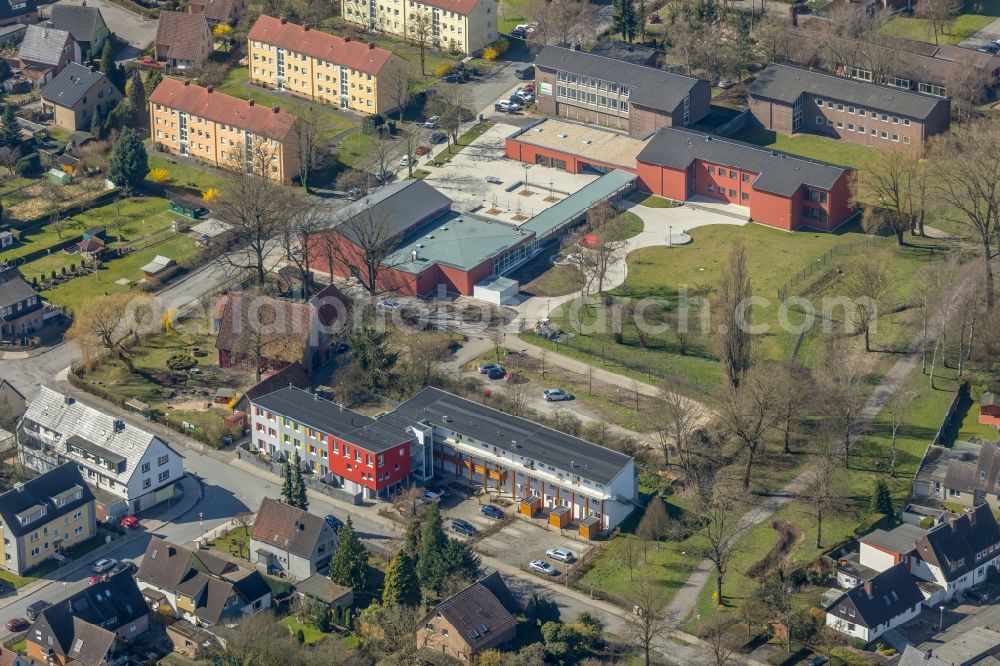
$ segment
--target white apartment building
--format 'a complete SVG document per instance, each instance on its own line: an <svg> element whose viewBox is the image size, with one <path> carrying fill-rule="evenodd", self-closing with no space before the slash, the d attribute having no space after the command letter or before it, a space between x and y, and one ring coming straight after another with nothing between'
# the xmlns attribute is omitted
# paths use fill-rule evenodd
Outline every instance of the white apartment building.
<svg viewBox="0 0 1000 666"><path fill-rule="evenodd" d="M441 50L473 54L480 52L488 45L498 40L497 0L342 0L342 15L346 21L368 30L376 30L408 39L414 39L414 18L420 16L426 16L430 22L430 45Z"/></svg>

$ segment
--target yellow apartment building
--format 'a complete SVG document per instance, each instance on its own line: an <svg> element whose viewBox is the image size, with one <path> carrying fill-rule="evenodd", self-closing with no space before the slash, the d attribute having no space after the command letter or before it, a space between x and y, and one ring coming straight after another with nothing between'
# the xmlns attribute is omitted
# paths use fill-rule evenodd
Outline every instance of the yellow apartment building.
<svg viewBox="0 0 1000 666"><path fill-rule="evenodd" d="M262 14L248 34L248 56L249 78L253 84L284 91L296 96L367 114L388 114L396 110L395 96L391 94L395 75L410 66L405 60L389 51L368 43L338 36Z"/></svg>
<svg viewBox="0 0 1000 666"><path fill-rule="evenodd" d="M442 50L462 53L469 55L478 53L498 38L497 0L342 0L342 15L346 21L368 30L376 30L408 39L413 39L413 18L424 14L430 19L432 28L432 45Z"/></svg>
<svg viewBox="0 0 1000 666"><path fill-rule="evenodd" d="M251 100L244 100L217 92L211 87L203 87L176 79L164 78L149 98L150 129L152 138L159 150L193 158L219 168L231 168L235 161L247 155L267 155L270 160L268 177L287 185L299 175L297 144L297 121L294 116L275 107L258 106Z"/></svg>

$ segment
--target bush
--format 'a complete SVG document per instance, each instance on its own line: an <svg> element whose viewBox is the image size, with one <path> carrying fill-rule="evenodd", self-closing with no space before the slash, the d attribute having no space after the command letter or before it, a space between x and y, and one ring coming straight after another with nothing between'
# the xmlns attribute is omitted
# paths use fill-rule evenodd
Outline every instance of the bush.
<svg viewBox="0 0 1000 666"><path fill-rule="evenodd" d="M162 183L166 182L169 178L169 173L166 169L162 168L155 168L150 171L149 176L150 180L156 183Z"/></svg>
<svg viewBox="0 0 1000 666"><path fill-rule="evenodd" d="M849 642L850 647L855 649L862 650L866 649L868 644L865 640L858 638L852 638Z"/></svg>
<svg viewBox="0 0 1000 666"><path fill-rule="evenodd" d="M219 190L210 186L209 188L202 193L202 200L207 203L213 203L219 198L220 194Z"/></svg>
<svg viewBox="0 0 1000 666"><path fill-rule="evenodd" d="M435 72L435 76L441 77L445 76L451 73L455 66L453 62L442 62L436 67Z"/></svg>
<svg viewBox="0 0 1000 666"><path fill-rule="evenodd" d="M483 55L483 59L488 62L492 62L496 60L500 55L496 48L491 46L484 49Z"/></svg>
<svg viewBox="0 0 1000 666"><path fill-rule="evenodd" d="M934 526L934 520L932 516L925 516L918 521L918 526L923 529L928 529L928 530Z"/></svg>
<svg viewBox="0 0 1000 666"><path fill-rule="evenodd" d="M41 165L38 153L33 152L17 160L15 168L18 174L22 176L29 176L37 174L41 172Z"/></svg>
<svg viewBox="0 0 1000 666"><path fill-rule="evenodd" d="M506 54L509 48L509 42L504 39L499 39L488 46L487 48L495 50L499 57ZM485 50L484 53L484 59L488 59L485 56Z"/></svg>

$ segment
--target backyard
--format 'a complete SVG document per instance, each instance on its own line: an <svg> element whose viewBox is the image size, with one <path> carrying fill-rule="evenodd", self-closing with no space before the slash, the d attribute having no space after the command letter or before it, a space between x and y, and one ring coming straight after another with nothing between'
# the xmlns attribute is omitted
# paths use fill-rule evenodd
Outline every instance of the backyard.
<svg viewBox="0 0 1000 666"><path fill-rule="evenodd" d="M956 45L986 26L1000 15L1000 0L967 0L956 19L939 31L936 42L932 23L928 19L905 17L897 17L882 28L882 33L890 36L920 41L950 45Z"/></svg>
<svg viewBox="0 0 1000 666"><path fill-rule="evenodd" d="M791 136L764 129L746 129L736 134L732 138L768 148L820 161L856 168L865 168L869 163L874 151L867 147L845 141L809 134L798 134Z"/></svg>

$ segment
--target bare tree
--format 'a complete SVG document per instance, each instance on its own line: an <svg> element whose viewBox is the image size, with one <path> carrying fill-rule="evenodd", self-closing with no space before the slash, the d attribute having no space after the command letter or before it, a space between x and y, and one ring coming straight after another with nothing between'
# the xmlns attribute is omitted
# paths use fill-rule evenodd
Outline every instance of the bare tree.
<svg viewBox="0 0 1000 666"><path fill-rule="evenodd" d="M822 431L814 438L816 450L811 458L806 474L806 485L802 493L806 513L813 518L816 526L816 549L822 548L824 520L828 513L834 511L844 502L835 492L839 482L836 462L837 450L837 442L832 433Z"/></svg>
<svg viewBox="0 0 1000 666"><path fill-rule="evenodd" d="M763 51L769 62L780 62L788 59L791 46L792 27L788 21L765 16L756 26L755 35L759 46Z"/></svg>
<svg viewBox="0 0 1000 666"><path fill-rule="evenodd" d="M663 499L658 495L654 495L649 501L637 528L637 535L646 542L655 541L659 547L660 540L670 535L673 526L666 509Z"/></svg>
<svg viewBox="0 0 1000 666"><path fill-rule="evenodd" d="M392 258L397 248L397 241L400 233L395 223L394 212L390 206L372 207L345 221L333 230L338 239L330 248L338 261L350 271L351 276L358 280L367 291L373 304L379 293L387 286L382 284L384 275L395 263Z"/></svg>
<svg viewBox="0 0 1000 666"><path fill-rule="evenodd" d="M751 300L752 294L752 287L748 268L746 264L746 252L742 245L737 245L732 249L727 264L723 267L720 287L717 293L717 304L716 309L720 316L717 338L717 347L725 376L731 389L738 389L742 378L749 370L753 361L753 342L750 331L752 316Z"/></svg>
<svg viewBox="0 0 1000 666"><path fill-rule="evenodd" d="M744 492L749 489L753 467L764 448L767 436L777 425L780 414L778 397L774 389L771 369L762 367L747 373L738 388L730 390L718 413L726 432L735 438L741 448L741 453L746 459L742 481L742 488Z"/></svg>
<svg viewBox="0 0 1000 666"><path fill-rule="evenodd" d="M395 143L392 141L383 133L375 139L370 155L371 164L375 171L377 178L384 182L392 172L395 147Z"/></svg>
<svg viewBox="0 0 1000 666"><path fill-rule="evenodd" d="M408 22L409 33L411 40L417 47L419 51L421 75L427 76L425 63L427 50L432 46L434 33L434 26L432 18L429 12L425 11L419 11L410 15Z"/></svg>
<svg viewBox="0 0 1000 666"><path fill-rule="evenodd" d="M300 320L292 313L293 304L255 292L233 292L228 295L225 316L230 323L233 334L231 353L240 361L250 363L254 369L256 383L260 382L267 362L275 359L291 362L300 359L302 351L302 339L311 333L307 330L301 330Z"/></svg>
<svg viewBox="0 0 1000 666"><path fill-rule="evenodd" d="M794 359L787 359L776 365L773 386L775 391L777 415L775 427L782 435L783 451L786 455L792 453L791 444L802 435L803 421L808 411L810 402L808 397L814 394L814 385L809 370Z"/></svg>
<svg viewBox="0 0 1000 666"><path fill-rule="evenodd" d="M82 350L85 364L88 368L93 366L99 355L105 353L121 361L131 375L136 373L131 349L138 340L143 329L150 323L152 303L149 298L125 293L112 295L92 298L75 309L73 324L66 334L66 339L76 342Z"/></svg>
<svg viewBox="0 0 1000 666"><path fill-rule="evenodd" d="M891 443L890 476L895 477L897 461L897 438L908 409L919 395L915 392L907 390L899 389L894 393L890 402L891 432Z"/></svg>
<svg viewBox="0 0 1000 666"><path fill-rule="evenodd" d="M860 183L863 197L877 201L876 205L865 207L862 220L865 231L875 234L885 231L891 231L896 237L898 246L904 245L904 233L912 228L913 222L911 211L913 203L913 194L911 190L916 184L916 173L920 166L920 158L916 151L906 146L899 146L877 152L871 165L862 172Z"/></svg>
<svg viewBox="0 0 1000 666"><path fill-rule="evenodd" d="M664 466L669 468L669 456L671 444L675 449L686 481L690 482L692 450L691 442L695 432L706 416L698 403L664 387L661 387L651 424L656 435L664 460Z"/></svg>
<svg viewBox="0 0 1000 666"><path fill-rule="evenodd" d="M475 105L466 87L459 84L442 84L437 87L437 92L427 100L427 115L436 115L440 117L439 125L446 133L449 139L448 150L450 154L452 144L457 144L461 125L464 120L471 117L471 110Z"/></svg>
<svg viewBox="0 0 1000 666"><path fill-rule="evenodd" d="M698 630L698 635L708 650L708 657L712 666L727 666L747 663L745 659L740 653L741 642L733 631L738 621L730 615L725 613L718 613L701 621ZM748 602L745 606L752 609L753 605Z"/></svg>
<svg viewBox="0 0 1000 666"><path fill-rule="evenodd" d="M16 173L17 162L20 158L20 148L11 148L7 146L2 146L0 149L0 166L7 170L8 174L8 177L13 177Z"/></svg>
<svg viewBox="0 0 1000 666"><path fill-rule="evenodd" d="M287 209L285 192L279 183L272 178L272 161L278 157L278 144L263 139L248 150L241 145L233 147L227 158L229 169L226 173L221 204L225 217L232 227L232 232L215 237L214 253L219 262L240 272L242 277L251 279L257 287L263 286L269 271L267 260L271 252L280 247L282 224Z"/></svg>
<svg viewBox="0 0 1000 666"><path fill-rule="evenodd" d="M844 282L847 295L852 301L852 311L851 315L855 332L864 335L865 350L871 352L871 332L875 328L879 316L888 309L894 283L888 269L888 263L882 253L858 255L848 266Z"/></svg>
<svg viewBox="0 0 1000 666"><path fill-rule="evenodd" d="M826 428L837 443L837 447L843 454L846 468L850 468L850 452L865 428L860 415L865 402L863 391L865 375L857 361L850 358L847 353L828 339L820 361L820 369L817 374L825 380L823 389L828 409L821 427Z"/></svg>
<svg viewBox="0 0 1000 666"><path fill-rule="evenodd" d="M676 629L676 621L673 615L666 611L669 601L660 585L645 578L641 578L630 585L627 601L632 604L631 613L627 608L623 615L626 634L642 648L646 666L650 666L652 649L655 641L666 637Z"/></svg>
<svg viewBox="0 0 1000 666"><path fill-rule="evenodd" d="M915 9L915 16L926 20L931 27L935 44L939 44L939 35L946 33L960 10L962 5L954 0L920 0Z"/></svg>
<svg viewBox="0 0 1000 666"><path fill-rule="evenodd" d="M303 299L309 299L311 284L312 253L316 250L318 235L327 228L329 212L322 206L314 201L305 198L291 201L292 206L285 221L286 228L282 236L287 258L295 266L299 273Z"/></svg>
<svg viewBox="0 0 1000 666"><path fill-rule="evenodd" d="M404 147L407 163L408 177L412 178L417 156L416 152L418 147L423 144L427 136L427 130L421 125L415 124L405 130Z"/></svg>
<svg viewBox="0 0 1000 666"><path fill-rule="evenodd" d="M319 147L317 134L318 120L317 112L311 104L306 109L298 112L298 119L293 128L294 143L299 169L299 176L302 187L308 194L309 190L309 176L319 157Z"/></svg>
<svg viewBox="0 0 1000 666"><path fill-rule="evenodd" d="M397 110L399 123L402 123L405 110L411 99L413 86L417 80L416 74L408 63L400 64L389 69L384 76L380 75L379 82L380 91L384 84L388 99Z"/></svg>
<svg viewBox="0 0 1000 666"><path fill-rule="evenodd" d="M951 100L952 118L953 122L966 122L975 117L975 107L984 101L991 86L988 73L978 68L972 67L962 62L953 62L950 67L950 71L947 76L947 92Z"/></svg>
<svg viewBox="0 0 1000 666"><path fill-rule="evenodd" d="M349 193L352 189L356 189L362 193L366 193L368 189L370 176L368 173L355 169L348 169L339 174L335 183L335 187L340 191Z"/></svg>
<svg viewBox="0 0 1000 666"><path fill-rule="evenodd" d="M738 551L737 546L745 531L742 519L743 505L740 499L742 494L729 487L728 483L724 482L704 489L695 495L692 508L688 517L689 526L695 529L702 537L701 554L712 562L716 577L715 599L718 604L723 604L724 580L733 558Z"/></svg>
<svg viewBox="0 0 1000 666"><path fill-rule="evenodd" d="M542 45L548 44L567 45L584 42L595 35L595 28L598 24L596 12L594 6L581 0L550 0L546 2L537 2L529 3L526 13L527 18L538 24L536 30L527 37Z"/></svg>

